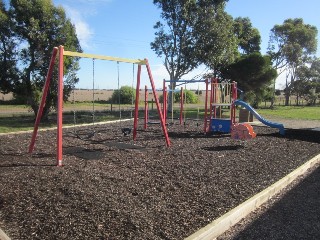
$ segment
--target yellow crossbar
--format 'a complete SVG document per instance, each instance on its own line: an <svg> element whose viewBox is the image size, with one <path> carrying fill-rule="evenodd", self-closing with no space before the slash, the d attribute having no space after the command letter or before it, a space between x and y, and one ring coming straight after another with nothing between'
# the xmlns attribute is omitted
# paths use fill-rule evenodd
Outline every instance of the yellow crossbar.
<svg viewBox="0 0 320 240"><path fill-rule="evenodd" d="M138 64L142 65L146 65L146 61L145 60L137 59L131 59L123 58L108 56L99 55L82 53L69 51L64 51L63 55L66 56L81 57L85 58L98 59L111 61L122 62Z"/></svg>

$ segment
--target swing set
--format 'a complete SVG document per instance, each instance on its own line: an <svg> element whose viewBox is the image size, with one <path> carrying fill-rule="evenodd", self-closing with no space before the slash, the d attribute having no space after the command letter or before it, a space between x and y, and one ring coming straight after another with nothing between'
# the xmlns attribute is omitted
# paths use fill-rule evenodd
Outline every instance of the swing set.
<svg viewBox="0 0 320 240"><path fill-rule="evenodd" d="M39 126L46 100L52 76L56 57L58 56L58 90L57 113L57 150L56 154L57 166L63 166L63 135L62 131L63 125L63 88L64 56L74 57L89 58L95 60L97 59L102 60L136 64L138 65L137 73L136 94L133 127L133 140L136 140L137 135L138 121L139 95L141 76L141 71L142 65L146 66L147 71L156 105L163 133L165 138L166 144L169 148L170 144L170 141L164 119L161 109L154 82L149 63L147 59L142 60L140 59L131 59L107 56L66 51L63 46L54 47L52 54L44 86L42 92L42 96L36 119L32 136L29 148L29 153L33 152ZM127 128L121 130L127 132ZM94 68L93 70L93 80L94 78ZM93 111L94 109L94 102L93 104ZM118 86L119 84L119 78L118 80ZM94 115L93 120L94 122Z"/></svg>

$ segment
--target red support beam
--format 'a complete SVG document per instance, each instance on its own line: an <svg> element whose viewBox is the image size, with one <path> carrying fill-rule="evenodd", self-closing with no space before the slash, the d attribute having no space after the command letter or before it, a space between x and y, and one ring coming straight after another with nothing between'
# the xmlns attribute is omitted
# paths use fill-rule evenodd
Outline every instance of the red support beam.
<svg viewBox="0 0 320 240"><path fill-rule="evenodd" d="M139 96L140 90L141 72L141 65L138 65L137 76L136 93L135 106L134 121L133 136L133 140L136 140L137 132L138 121L139 105Z"/></svg>
<svg viewBox="0 0 320 240"><path fill-rule="evenodd" d="M163 116L160 106L159 100L157 94L154 82L150 67L149 63L147 59L145 59L146 63L146 66L150 81L152 89L156 104L158 112L159 117L160 116L161 125L165 138L166 144L169 148L170 144L170 141L167 130Z"/></svg>
<svg viewBox="0 0 320 240"><path fill-rule="evenodd" d="M207 122L208 118L207 120L208 114L207 115L208 111L208 88L209 82L207 78L205 82L206 86L205 99L205 105L204 120L204 133L208 132L207 131Z"/></svg>
<svg viewBox="0 0 320 240"><path fill-rule="evenodd" d="M216 106L212 106L214 105L212 104L217 102L214 102L215 98L215 93L216 87L215 80L214 82L212 78L211 80L211 82L210 86L211 84L210 100L210 107L209 105L210 113L210 122L211 124L211 120L213 116L212 116L213 114L212 113L214 112L214 117L216 117L215 112L216 114Z"/></svg>
<svg viewBox="0 0 320 240"><path fill-rule="evenodd" d="M46 78L44 87L43 88L41 102L38 110L36 119L32 136L31 142L29 146L29 153L33 153L36 138L38 129L42 116L44 107L46 102L47 94L49 90L51 80L54 67L55 60L58 52L58 48L56 46L53 50L50 62L49 67Z"/></svg>

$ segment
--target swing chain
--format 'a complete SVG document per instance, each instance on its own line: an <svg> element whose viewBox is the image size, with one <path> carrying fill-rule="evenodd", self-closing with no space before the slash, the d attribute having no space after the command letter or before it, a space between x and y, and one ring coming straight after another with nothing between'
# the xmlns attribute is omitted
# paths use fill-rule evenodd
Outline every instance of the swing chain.
<svg viewBox="0 0 320 240"><path fill-rule="evenodd" d="M92 89L93 94L92 103L92 125L93 131L94 133L95 125L95 60L93 57L93 65L92 80L93 78Z"/></svg>

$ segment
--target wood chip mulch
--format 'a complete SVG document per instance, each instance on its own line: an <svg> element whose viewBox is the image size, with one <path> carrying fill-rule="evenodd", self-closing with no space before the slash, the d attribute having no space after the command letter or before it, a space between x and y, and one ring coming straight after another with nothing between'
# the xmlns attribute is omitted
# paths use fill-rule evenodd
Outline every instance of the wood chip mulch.
<svg viewBox="0 0 320 240"><path fill-rule="evenodd" d="M265 127L253 127L258 137L249 141L238 141L231 139L229 134L203 135L201 126L190 123L185 126L175 125L168 126L172 146L167 148L159 125L151 125L146 131L139 130L137 142L131 141L132 135L123 136L120 128L129 123L95 125L93 134L92 126L75 129L64 129L64 167L56 167L55 153L56 149L56 131L39 132L35 150L32 155L27 153L31 135L26 133L1 136L0 144L0 228L6 232L11 239L172 239L183 239L280 179L316 155L320 153L320 133L304 130L287 130L284 137L279 135L278 130Z"/></svg>

